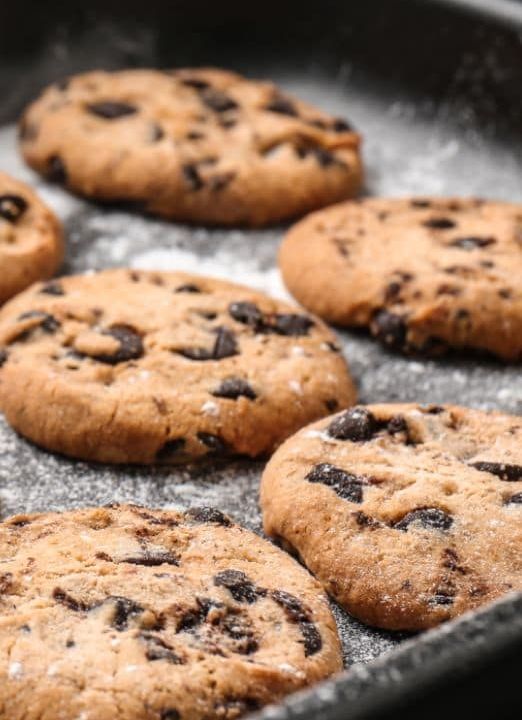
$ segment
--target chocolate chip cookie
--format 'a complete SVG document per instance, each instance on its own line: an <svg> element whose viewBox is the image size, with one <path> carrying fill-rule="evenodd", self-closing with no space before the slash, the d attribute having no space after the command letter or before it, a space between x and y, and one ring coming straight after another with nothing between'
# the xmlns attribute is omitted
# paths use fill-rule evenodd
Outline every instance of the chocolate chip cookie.
<svg viewBox="0 0 522 720"><path fill-rule="evenodd" d="M52 276L62 261L63 252L61 227L56 217L44 204L28 186L0 172L0 304L38 280Z"/></svg>
<svg viewBox="0 0 522 720"><path fill-rule="evenodd" d="M218 718L232 720L341 669L340 647L335 624L322 588L297 563L271 544L236 525L218 510L198 507L185 513L144 509L137 506L116 506L39 515L16 516L0 524L0 710L3 718L33 720L44 717L107 720L192 720Z"/></svg>
<svg viewBox="0 0 522 720"><path fill-rule="evenodd" d="M106 201L131 201L150 213L182 221L230 225L259 225L279 221L354 195L361 185L362 172L358 137L348 123L285 94L271 83L248 80L236 74L214 69L187 69L174 71L132 70L109 73L93 71L49 87L24 114L20 127L22 153L29 165L45 176L84 196Z"/></svg>
<svg viewBox="0 0 522 720"><path fill-rule="evenodd" d="M452 406L382 405L355 407L303 429L283 445L270 460L262 479L261 498L266 533L278 538L295 551L326 588L352 615L371 625L390 629L413 630L426 629L513 591L522 591L522 418Z"/></svg>
<svg viewBox="0 0 522 720"><path fill-rule="evenodd" d="M394 200L371 199L343 204L314 214L295 226L286 237L280 253L280 264L287 287L303 305L329 321L342 325L369 327L372 334L390 349L412 354L438 355L450 349L469 349L493 354L507 361L519 361L522 356L522 205L471 200L417 198Z"/></svg>
<svg viewBox="0 0 522 720"><path fill-rule="evenodd" d="M355 392L346 364L331 332L317 319L255 291L223 281L188 274L113 270L37 284L10 302L0 311L0 407L15 430L41 446L77 458L117 463L171 463L241 454L252 456L264 455L304 424L353 403Z"/></svg>

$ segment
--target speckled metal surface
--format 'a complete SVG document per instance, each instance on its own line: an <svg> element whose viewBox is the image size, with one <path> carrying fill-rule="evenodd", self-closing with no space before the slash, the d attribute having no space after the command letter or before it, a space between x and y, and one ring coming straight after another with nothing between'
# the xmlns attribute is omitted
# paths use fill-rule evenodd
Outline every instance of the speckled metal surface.
<svg viewBox="0 0 522 720"><path fill-rule="evenodd" d="M398 195L409 193L480 195L522 202L522 148L490 128L485 134L460 102L421 103L404 91L391 94L378 93L375 85L350 81L350 66L340 64L336 75L322 75L319 69L300 75L270 72L280 84L336 114L349 117L364 135L364 150L367 167L367 190L369 194ZM69 241L64 273L128 265L136 268L185 270L216 275L258 287L278 296L286 296L276 265L276 253L284 228L248 231L211 230L170 224L112 208L103 208L72 197L59 188L46 184L23 165L16 150L15 130L13 125L0 128L0 168L33 184L64 221ZM131 501L151 506L180 507L199 504L216 505L258 533L261 525L257 502L262 463L239 462L229 466L186 469L159 469L95 466L58 457L34 447L15 435L0 417L0 518L13 513L67 508L113 501ZM455 402L481 408L496 408L517 414L522 413L522 374L519 367L465 358L436 361L409 360L387 353L364 334L338 332L343 348L359 387L362 402L388 401ZM347 664L368 662L397 646L405 637L366 628L335 607ZM351 677L362 681L359 689L343 692L343 680L316 694L315 712L337 700L348 701L350 691L361 696L374 671L357 670ZM420 642L417 658L411 648L408 663L411 668L426 661L422 649L429 640L408 640L408 644ZM308 699L291 701L290 714L301 715L299 702L311 703ZM396 683L402 680L400 672L394 676Z"/></svg>

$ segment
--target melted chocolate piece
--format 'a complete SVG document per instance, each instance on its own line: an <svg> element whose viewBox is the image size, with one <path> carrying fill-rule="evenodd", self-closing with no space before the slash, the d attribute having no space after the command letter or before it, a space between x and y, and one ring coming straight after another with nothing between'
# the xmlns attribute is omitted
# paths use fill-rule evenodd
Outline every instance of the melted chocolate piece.
<svg viewBox="0 0 522 720"><path fill-rule="evenodd" d="M522 465L484 461L478 461L480 462L471 463L471 467L483 472L486 472L494 475L500 478L501 480L513 482L522 480Z"/></svg>
<svg viewBox="0 0 522 720"><path fill-rule="evenodd" d="M27 210L28 204L24 197L12 194L0 195L0 217L14 224L24 213Z"/></svg>
<svg viewBox="0 0 522 720"><path fill-rule="evenodd" d="M211 392L212 396L236 400L240 397L245 397L251 400L255 400L257 396L255 392L247 381L240 378L231 377L223 380L217 389Z"/></svg>
<svg viewBox="0 0 522 720"><path fill-rule="evenodd" d="M0 349L0 368L4 365L8 358L8 354L6 350L4 349Z"/></svg>
<svg viewBox="0 0 522 720"><path fill-rule="evenodd" d="M204 181L202 177L196 164L192 163L193 164L184 164L182 167L182 171L183 177L186 182L192 191L197 191L201 190L204 186Z"/></svg>
<svg viewBox="0 0 522 720"><path fill-rule="evenodd" d="M225 587L236 601L251 604L257 601L258 597L266 595L266 591L256 587L254 583L249 579L245 573L237 570L230 569L219 572L214 578L214 584L219 587Z"/></svg>
<svg viewBox="0 0 522 720"><path fill-rule="evenodd" d="M53 296L61 296L66 295L62 285L58 282L49 282L44 285L40 290L40 294L45 294Z"/></svg>
<svg viewBox="0 0 522 720"><path fill-rule="evenodd" d="M184 438L177 438L166 441L165 444L156 452L156 460L159 462L168 462L176 458L183 450L186 442Z"/></svg>
<svg viewBox="0 0 522 720"><path fill-rule="evenodd" d="M304 336L308 335L310 328L314 326L314 321L306 315L292 314L276 314L271 323L265 326L266 330L285 336Z"/></svg>
<svg viewBox="0 0 522 720"><path fill-rule="evenodd" d="M303 605L301 601L290 593L279 590L271 591L271 596L274 601L283 608L287 617L290 622L298 624L303 638L304 649L306 658L320 651L322 647L322 638L316 626L312 621L311 616L311 611Z"/></svg>
<svg viewBox="0 0 522 720"><path fill-rule="evenodd" d="M379 423L373 414L365 408L355 407L346 411L331 422L327 429L328 434L332 437L339 440L348 440L353 442L370 441L379 428Z"/></svg>
<svg viewBox="0 0 522 720"><path fill-rule="evenodd" d="M71 610L75 612L84 612L90 610L91 606L82 601L75 598L59 587L55 587L53 591L52 596L55 601Z"/></svg>
<svg viewBox="0 0 522 720"><path fill-rule="evenodd" d="M114 604L114 614L111 623L112 627L118 631L123 631L127 629L128 625L128 621L131 617L142 614L144 612L144 608L133 600L120 596L110 596L106 601Z"/></svg>
<svg viewBox="0 0 522 720"><path fill-rule="evenodd" d="M205 507L199 507L189 508L184 515L189 519L197 523L214 523L226 527L230 527L232 524L231 520L222 512L215 508L203 506Z"/></svg>
<svg viewBox="0 0 522 720"><path fill-rule="evenodd" d="M496 239L493 237L488 237L470 236L468 237L462 237L454 239L449 245L458 248L469 251L486 247L496 243Z"/></svg>
<svg viewBox="0 0 522 720"><path fill-rule="evenodd" d="M196 434L198 438L208 449L210 454L222 454L226 452L227 448L226 444L219 436L205 432L201 431Z"/></svg>
<svg viewBox="0 0 522 720"><path fill-rule="evenodd" d="M341 469L328 463L322 463L317 465L307 474L305 478L308 482L315 483L321 483L333 489L336 494L343 499L356 503L361 503L363 499L363 478L347 473Z"/></svg>
<svg viewBox="0 0 522 720"><path fill-rule="evenodd" d="M112 337L118 341L119 347L114 354L109 355L107 354L94 355L93 358L98 361L108 364L117 364L142 357L144 353L144 349L142 339L135 329L130 326L121 324L123 325L114 325L110 328L101 334Z"/></svg>
<svg viewBox="0 0 522 720"><path fill-rule="evenodd" d="M117 560L118 563L123 563L151 567L160 566L164 564L179 566L179 558L170 552L161 550L144 550L143 552L128 556L122 557Z"/></svg>
<svg viewBox="0 0 522 720"><path fill-rule="evenodd" d="M404 350L406 346L407 330L405 319L401 316L383 309L376 313L371 324L371 330L374 336L386 346L393 350Z"/></svg>
<svg viewBox="0 0 522 720"><path fill-rule="evenodd" d="M513 495L505 501L506 506L507 505L522 505L522 492Z"/></svg>
<svg viewBox="0 0 522 720"><path fill-rule="evenodd" d="M96 103L88 104L85 109L90 113L104 119L111 120L117 119L138 113L138 110L135 106L128 103L108 100Z"/></svg>
<svg viewBox="0 0 522 720"><path fill-rule="evenodd" d="M146 644L146 650L145 654L147 659L152 662L157 661L165 661L177 665L185 664L185 660L178 655L176 653L170 645L158 636L151 633L142 633L138 637Z"/></svg>
<svg viewBox="0 0 522 720"><path fill-rule="evenodd" d="M65 184L67 181L67 173L65 165L62 159L57 154L49 158L47 165L47 171L46 176L49 181L54 183Z"/></svg>
<svg viewBox="0 0 522 720"><path fill-rule="evenodd" d="M456 227L456 222L449 218L443 217L434 217L427 220L423 223L424 226L431 229L445 230L450 229Z"/></svg>
<svg viewBox="0 0 522 720"><path fill-rule="evenodd" d="M43 311L34 310L22 313L17 319L18 321L22 321L30 319L39 319L38 327L48 334L52 334L57 331L60 326L60 322L52 315ZM21 334L25 338L31 331L31 329Z"/></svg>
<svg viewBox="0 0 522 720"><path fill-rule="evenodd" d="M228 310L232 318L238 322L248 325L256 330L260 329L263 326L264 318L262 313L256 304L249 302L242 301L230 303Z"/></svg>
<svg viewBox="0 0 522 720"><path fill-rule="evenodd" d="M237 102L225 93L214 88L207 87L202 90L201 95L201 99L206 106L217 113L222 113L239 108Z"/></svg>
<svg viewBox="0 0 522 720"><path fill-rule="evenodd" d="M299 115L295 105L293 101L281 94L275 94L271 101L265 106L265 110L276 113L293 117L298 117Z"/></svg>
<svg viewBox="0 0 522 720"><path fill-rule="evenodd" d="M426 529L448 531L452 526L454 521L451 515L437 508L419 508L408 513L399 521L394 523L393 527L399 530L407 531L412 524L417 524Z"/></svg>

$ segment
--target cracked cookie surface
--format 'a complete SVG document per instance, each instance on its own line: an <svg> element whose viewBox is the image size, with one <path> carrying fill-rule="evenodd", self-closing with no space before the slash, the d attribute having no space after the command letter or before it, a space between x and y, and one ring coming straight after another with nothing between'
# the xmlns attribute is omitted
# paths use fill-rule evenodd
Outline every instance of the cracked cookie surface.
<svg viewBox="0 0 522 720"><path fill-rule="evenodd" d="M522 591L522 418L452 406L380 405L358 406L305 428L287 441L269 461L262 480L261 495L265 532L279 539L300 556L305 564L347 611L368 624L390 629L411 630L426 629L513 591Z"/></svg>
<svg viewBox="0 0 522 720"><path fill-rule="evenodd" d="M292 228L285 238L280 253L280 264L286 286L304 306L329 321L340 325L369 327L372 334L390 349L411 354L439 355L451 349L484 351L510 361L521 361L522 354L522 205L477 200L412 198L408 199L370 199L347 203L313 214Z"/></svg>
<svg viewBox="0 0 522 720"><path fill-rule="evenodd" d="M38 280L51 277L58 268L63 256L62 233L60 224L56 217L27 185L5 174L0 172L0 304Z"/></svg>
<svg viewBox="0 0 522 720"><path fill-rule="evenodd" d="M86 73L49 87L26 111L20 125L21 149L28 164L49 179L63 183L74 192L102 201L132 201L148 212L176 220L227 225L260 225L292 217L355 195L363 181L358 136L347 123L283 93L273 83L250 80L222 70L204 68L171 71L137 70Z"/></svg>
<svg viewBox="0 0 522 720"><path fill-rule="evenodd" d="M68 277L36 285L7 304L0 313L0 406L12 427L38 445L77 458L119 463L178 463L196 459L265 454L306 423L354 403L355 391L347 367L330 330L320 321L291 306L250 289L224 281L186 274L112 270L99 273Z"/></svg>
<svg viewBox="0 0 522 720"><path fill-rule="evenodd" d="M90 720L192 720L216 718L232 720L341 669L340 647L334 620L321 587L296 562L264 540L238 526L216 509L196 508L183 513L130 506L115 506L39 515L15 516L0 525L0 717L12 720L35 720L63 717Z"/></svg>

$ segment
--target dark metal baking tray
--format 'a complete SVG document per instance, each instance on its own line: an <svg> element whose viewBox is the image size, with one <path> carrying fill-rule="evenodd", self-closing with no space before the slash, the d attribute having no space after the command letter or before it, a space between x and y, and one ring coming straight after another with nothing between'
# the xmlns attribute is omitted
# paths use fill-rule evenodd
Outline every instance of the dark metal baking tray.
<svg viewBox="0 0 522 720"><path fill-rule="evenodd" d="M43 85L71 73L96 67L221 65L259 77L269 77L338 115L345 115L364 133L368 194L475 194L522 202L522 5L506 0L424 0L300 3L266 0L259 7L247 3L92 0L88 3L19 1L0 8L0 168L32 183L64 219L69 242L64 272L131 264L136 267L180 268L229 277L280 295L284 292L274 261L284 227L248 231L208 229L175 225L72 198L58 188L48 185L23 166L17 154L13 121L23 106ZM275 720L320 718L456 717L466 711L466 717L520 717L519 687L515 680L522 658L522 599L514 597L459 622L415 638L368 629L335 607L349 673L264 712ZM0 418L0 515L126 500L157 506L217 505L254 531L261 531L257 495L262 463L238 462L229 467L182 469L115 468L78 463L41 451L16 436ZM409 360L388 354L363 334L342 332L340 337L364 401L455 402L522 412L522 374L519 367L465 358L436 361Z"/></svg>

